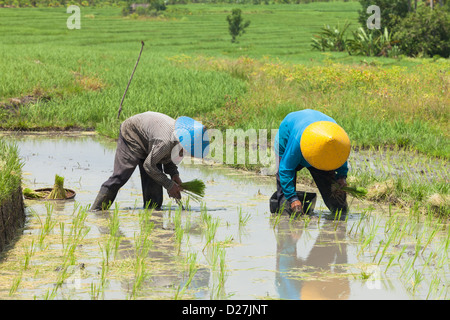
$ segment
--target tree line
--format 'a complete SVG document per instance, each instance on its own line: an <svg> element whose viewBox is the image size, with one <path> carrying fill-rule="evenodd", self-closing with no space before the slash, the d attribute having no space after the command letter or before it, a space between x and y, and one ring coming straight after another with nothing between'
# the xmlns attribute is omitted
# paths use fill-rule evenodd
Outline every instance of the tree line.
<svg viewBox="0 0 450 320"><path fill-rule="evenodd" d="M325 25L312 39L312 48L321 51L346 51L351 55L380 56L397 58L403 55L413 57L443 57L448 58L450 54L450 2L446 0L359 0L361 7L358 20L360 27L348 37L348 30L351 23L345 22L335 26ZM369 28L368 19L379 19L379 28ZM378 17L373 17L373 13L368 8L374 5L380 8Z"/></svg>

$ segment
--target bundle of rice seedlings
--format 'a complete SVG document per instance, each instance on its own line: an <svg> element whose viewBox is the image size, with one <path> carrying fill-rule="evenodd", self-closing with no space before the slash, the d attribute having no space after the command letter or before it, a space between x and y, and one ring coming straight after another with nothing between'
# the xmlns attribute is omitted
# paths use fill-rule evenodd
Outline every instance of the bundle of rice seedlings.
<svg viewBox="0 0 450 320"><path fill-rule="evenodd" d="M430 208L431 210L437 213L446 213L450 212L450 195L441 194L437 193L435 193L431 195L426 199L426 203Z"/></svg>
<svg viewBox="0 0 450 320"><path fill-rule="evenodd" d="M61 177L57 175L55 175L55 182L53 188L48 197L48 199L65 199L66 197L66 193L64 187L64 177Z"/></svg>
<svg viewBox="0 0 450 320"><path fill-rule="evenodd" d="M47 194L46 192L38 192L33 190L29 188L24 188L23 190L23 194L25 197L37 199L45 198Z"/></svg>
<svg viewBox="0 0 450 320"><path fill-rule="evenodd" d="M362 187L347 186L345 187L341 187L340 190L344 191L352 196L356 198L363 198L367 195L368 191L368 190Z"/></svg>
<svg viewBox="0 0 450 320"><path fill-rule="evenodd" d="M338 184L335 184L332 189L332 192L335 197L342 191L343 191L352 196L359 199L363 198L367 195L368 191L368 190L362 187L348 186L343 187Z"/></svg>
<svg viewBox="0 0 450 320"><path fill-rule="evenodd" d="M382 182L376 182L375 184L371 185L369 189L368 190L367 198L374 201L385 200L392 198L393 193L395 189L395 181L390 179Z"/></svg>
<svg viewBox="0 0 450 320"><path fill-rule="evenodd" d="M195 179L190 181L181 183L181 187L183 188L183 191L181 191L191 197L194 201L200 202L205 193L205 183L199 179Z"/></svg>

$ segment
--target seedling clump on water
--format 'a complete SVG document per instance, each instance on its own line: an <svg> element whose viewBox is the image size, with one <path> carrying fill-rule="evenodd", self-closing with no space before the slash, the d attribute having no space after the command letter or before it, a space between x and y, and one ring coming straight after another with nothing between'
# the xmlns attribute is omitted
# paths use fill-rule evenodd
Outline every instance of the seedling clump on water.
<svg viewBox="0 0 450 320"><path fill-rule="evenodd" d="M67 197L66 190L64 187L64 177L58 176L60 175L55 175L55 180L54 185L51 191L50 192L46 191L39 191L33 190L29 188L24 188L23 191L24 196L33 199L49 199L53 200L60 199L66 199Z"/></svg>
<svg viewBox="0 0 450 320"><path fill-rule="evenodd" d="M29 188L24 188L23 191L24 196L29 197L27 198L31 198L38 199L47 197L45 192L38 192L33 190Z"/></svg>
<svg viewBox="0 0 450 320"><path fill-rule="evenodd" d="M53 188L48 197L48 199L65 199L66 197L66 193L64 187L64 177L63 177L56 175L55 176L55 182Z"/></svg>

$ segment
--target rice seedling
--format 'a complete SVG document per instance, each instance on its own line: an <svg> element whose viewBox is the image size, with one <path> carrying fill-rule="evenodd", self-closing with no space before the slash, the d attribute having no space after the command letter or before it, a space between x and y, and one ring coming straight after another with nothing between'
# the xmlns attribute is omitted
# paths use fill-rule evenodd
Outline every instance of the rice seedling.
<svg viewBox="0 0 450 320"><path fill-rule="evenodd" d="M239 228L240 228L244 226L248 223L251 218L251 215L248 213L244 215L243 215L242 211L242 207L241 206L238 210L238 214Z"/></svg>
<svg viewBox="0 0 450 320"><path fill-rule="evenodd" d="M286 205L286 201L282 206L278 211L279 212L275 212L275 214L271 215L272 228L275 230L275 229L280 222L283 213Z"/></svg>
<svg viewBox="0 0 450 320"><path fill-rule="evenodd" d="M342 209L340 210L336 210L334 216L334 231L336 231L340 221L341 221L341 218L343 210Z"/></svg>
<svg viewBox="0 0 450 320"><path fill-rule="evenodd" d="M206 229L204 233L205 239L206 239L205 246L206 247L210 244L214 242L215 237L220 221L220 219L218 218L212 218L212 217L206 221Z"/></svg>
<svg viewBox="0 0 450 320"><path fill-rule="evenodd" d="M135 233L134 238L135 259L134 260L134 280L133 284L130 298L136 299L138 292L144 281L148 275L146 268L146 262L148 253L152 246L152 242L150 238L151 233L154 227L154 223L149 220L152 210L145 209L142 215L139 216L140 231L139 235Z"/></svg>
<svg viewBox="0 0 450 320"><path fill-rule="evenodd" d="M98 300L103 296L104 292L102 288L103 286L101 283L99 284L95 282L92 282L90 286L90 294L91 300Z"/></svg>
<svg viewBox="0 0 450 320"><path fill-rule="evenodd" d="M384 271L386 273L389 268L392 264L396 257L396 255L391 255L391 256Z"/></svg>
<svg viewBox="0 0 450 320"><path fill-rule="evenodd" d="M421 247L421 243L422 239L420 238L418 238L416 242L414 247L415 247L414 257L412 263L413 267L419 255Z"/></svg>
<svg viewBox="0 0 450 320"><path fill-rule="evenodd" d="M65 249L64 242L65 242L64 240L65 226L64 222L60 222L59 224L60 228L61 242L62 254L64 254Z"/></svg>
<svg viewBox="0 0 450 320"><path fill-rule="evenodd" d="M205 194L205 187L206 189L204 182L198 179L195 179L190 181L184 182L181 185L182 189L183 188L182 192L188 195L189 197L198 202L201 202L201 198L203 198Z"/></svg>
<svg viewBox="0 0 450 320"><path fill-rule="evenodd" d="M350 186L340 186L339 184L335 184L334 189L334 196L337 197L340 191L341 192L345 192L350 195L356 198L361 199L365 198L368 192L368 190L362 187Z"/></svg>
<svg viewBox="0 0 450 320"><path fill-rule="evenodd" d="M371 272L367 272L366 270L361 270L360 274L360 278L363 280L367 280L371 278L373 273L374 272L369 271Z"/></svg>
<svg viewBox="0 0 450 320"><path fill-rule="evenodd" d="M405 245L403 245L401 250L397 255L397 262L400 262L400 259L406 250L407 246L406 243Z"/></svg>
<svg viewBox="0 0 450 320"><path fill-rule="evenodd" d="M412 287L411 289L413 293L413 295L416 291L421 282L424 280L424 276L423 275L420 271L416 270L414 270L413 275L412 283Z"/></svg>
<svg viewBox="0 0 450 320"><path fill-rule="evenodd" d="M23 270L27 270L30 263L32 257L35 251L34 243L34 239L33 239L29 248L25 247L24 250L25 253L24 256Z"/></svg>
<svg viewBox="0 0 450 320"><path fill-rule="evenodd" d="M13 279L12 284L9 291L9 296L13 296L16 292L18 288L19 287L22 280L22 271L21 271L18 276Z"/></svg>
<svg viewBox="0 0 450 320"><path fill-rule="evenodd" d="M185 233L185 230L182 225L181 212L181 207L178 207L175 213L174 217L175 241L177 249L177 254L180 254L182 241L183 241L183 237Z"/></svg>
<svg viewBox="0 0 450 320"><path fill-rule="evenodd" d="M226 253L225 249L220 246L216 246L214 253L213 264L211 265L212 269L212 281L213 283L210 290L210 299L214 300L215 299L223 299L225 296L225 284L227 277L227 273L225 261Z"/></svg>
<svg viewBox="0 0 450 320"><path fill-rule="evenodd" d="M425 250L431 242L435 236L438 230L436 229L434 229L430 234L421 252L421 254L423 254Z"/></svg>
<svg viewBox="0 0 450 320"><path fill-rule="evenodd" d="M56 224L56 221L52 219L53 205L49 203L46 203L45 206L47 211L46 213L46 217L44 222L42 222L41 218L35 213L33 213L36 218L38 219L41 226L38 241L38 246L42 249L44 249L44 241L47 236L51 233L53 229Z"/></svg>
<svg viewBox="0 0 450 320"><path fill-rule="evenodd" d="M198 269L197 264L197 253L189 253L186 258L186 264L188 268L188 273L187 278L182 287L179 285L177 288L174 298L176 300L182 298L185 292L189 287Z"/></svg>
<svg viewBox="0 0 450 320"><path fill-rule="evenodd" d="M111 243L110 241L106 241L104 245L100 242L98 242L98 244L100 251L102 254L103 260L106 267L109 265L110 258L112 249L111 247Z"/></svg>
<svg viewBox="0 0 450 320"><path fill-rule="evenodd" d="M55 175L55 180L54 185L50 193L47 198L50 199L65 199L66 197L66 192L64 188L64 177L58 176L60 175Z"/></svg>
<svg viewBox="0 0 450 320"><path fill-rule="evenodd" d="M113 213L110 217L109 222L109 228L110 232L108 237L107 244L105 250L111 250L111 252L114 258L117 256L118 249L121 241L121 237L119 231L120 224L119 217L119 207L117 203L115 205L115 210L114 208ZM108 258L107 263L109 260ZM109 253L108 256L109 258Z"/></svg>
<svg viewBox="0 0 450 320"><path fill-rule="evenodd" d="M150 209L145 209L139 212L139 216L138 214L139 220L140 234L145 235L150 235L154 228L154 224L151 220L154 208Z"/></svg>
<svg viewBox="0 0 450 320"><path fill-rule="evenodd" d="M108 281L107 277L109 269L109 268L106 264L106 260L103 260L101 266L100 277L101 278L97 280L95 279L91 282L90 287L90 294L91 300L98 300L104 297L104 293L106 286L107 288Z"/></svg>
<svg viewBox="0 0 450 320"><path fill-rule="evenodd" d="M387 250L390 246L392 242L396 235L396 232L393 232L389 237L384 246L379 259L378 261L378 265L380 265L381 261L382 261L385 254Z"/></svg>
<svg viewBox="0 0 450 320"><path fill-rule="evenodd" d="M202 204L200 207L200 218L203 225L204 223L204 225L208 222L206 221L212 218L210 214L208 212L206 206L206 204Z"/></svg>
<svg viewBox="0 0 450 320"><path fill-rule="evenodd" d="M307 215L302 215L302 220L304 224L304 226L303 226L306 231L311 221L311 216Z"/></svg>
<svg viewBox="0 0 450 320"><path fill-rule="evenodd" d="M134 280L131 294L131 298L136 299L139 290L148 274L147 275L146 268L146 255L151 244L147 241L145 239L143 245L146 247L137 248L137 252L134 263Z"/></svg>
<svg viewBox="0 0 450 320"><path fill-rule="evenodd" d="M66 255L70 252L74 252L77 246L88 233L90 229L85 223L87 218L87 208L80 207L76 216L73 217L67 241L64 250L64 255Z"/></svg>
<svg viewBox="0 0 450 320"><path fill-rule="evenodd" d="M219 278L218 276L219 281L219 285L220 287L224 287L227 276L225 261L226 256L226 252L224 248L222 248L219 253L220 258L219 265Z"/></svg>
<svg viewBox="0 0 450 320"><path fill-rule="evenodd" d="M353 223L349 231L348 232L349 236L352 233L353 229L355 226L356 224L356 228L354 232L355 236L357 234L362 222L368 217L367 212L362 212L359 216L358 222L357 223Z"/></svg>
<svg viewBox="0 0 450 320"><path fill-rule="evenodd" d="M444 242L444 252L446 252L446 254L449 250L450 242L450 227L447 227L447 233L446 238Z"/></svg>
<svg viewBox="0 0 450 320"><path fill-rule="evenodd" d="M44 198L48 195L47 194L46 192L40 192L33 190L29 188L24 188L23 191L23 195L26 197L34 199L39 199Z"/></svg>
<svg viewBox="0 0 450 320"><path fill-rule="evenodd" d="M428 300L433 296L431 295L435 295L441 282L437 275L434 275L431 281L429 286L428 287L429 289L426 298Z"/></svg>
<svg viewBox="0 0 450 320"><path fill-rule="evenodd" d="M68 271L69 267L76 264L76 258L75 254L78 247L81 242L88 233L90 228L84 225L86 217L87 208L80 208L77 215L72 219L72 223L70 231L67 237L67 241L63 240L66 243L62 246L63 248L62 262L58 269L58 277L56 282L52 290L47 292L44 298L47 299L54 299L56 296L58 290L62 285L72 274ZM64 239L65 231L64 224L60 222L60 227L62 239Z"/></svg>

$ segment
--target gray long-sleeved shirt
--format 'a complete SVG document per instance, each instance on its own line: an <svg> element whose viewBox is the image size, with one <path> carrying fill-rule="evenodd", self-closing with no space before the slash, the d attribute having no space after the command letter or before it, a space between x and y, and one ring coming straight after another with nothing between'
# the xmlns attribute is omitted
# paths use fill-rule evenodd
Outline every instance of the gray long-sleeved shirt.
<svg viewBox="0 0 450 320"><path fill-rule="evenodd" d="M171 155L173 149L179 142L174 133L175 123L174 119L164 114L156 112L147 112L135 115L125 120L121 126L121 133L128 146L135 157L139 159L144 159L143 167L150 177L167 189L172 187L174 182L163 173L169 174L172 177L179 174L177 166L172 162ZM163 164L164 169L164 173L159 170L156 164Z"/></svg>

